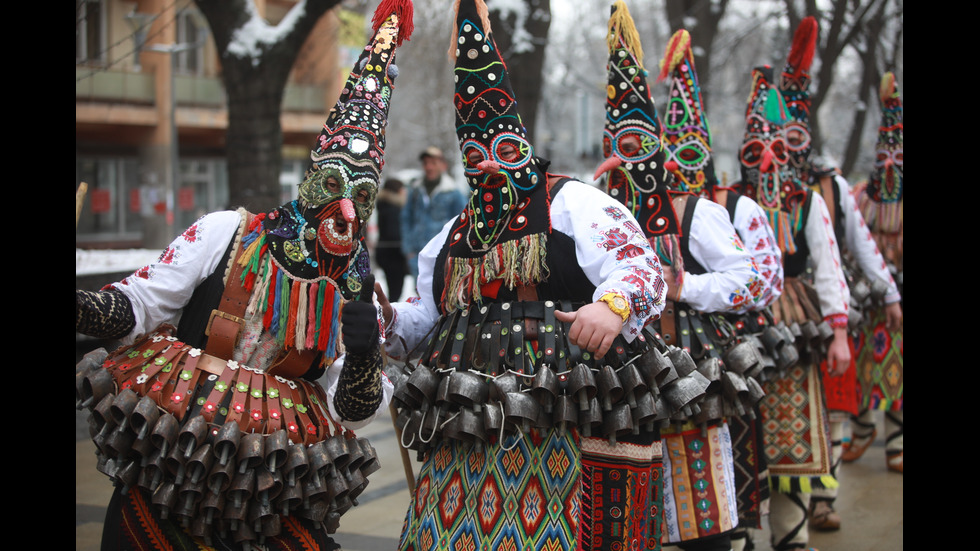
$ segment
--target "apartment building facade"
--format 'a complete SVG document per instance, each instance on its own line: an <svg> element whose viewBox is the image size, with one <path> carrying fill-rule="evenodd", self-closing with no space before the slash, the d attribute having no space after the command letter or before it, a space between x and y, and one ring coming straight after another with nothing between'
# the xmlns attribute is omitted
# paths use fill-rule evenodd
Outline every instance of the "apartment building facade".
<svg viewBox="0 0 980 551"><path fill-rule="evenodd" d="M226 97L220 75L219 59L206 22L192 0L76 0L76 186L85 181L89 188L76 229L76 248L161 248L203 213L228 207L228 178L224 147L227 124ZM362 43L363 16L340 6L325 14L311 34L293 68L282 105L283 150L282 199L291 200L308 162L309 148L338 95L356 48L344 45ZM297 0L255 0L259 11L272 25L281 20Z"/></svg>

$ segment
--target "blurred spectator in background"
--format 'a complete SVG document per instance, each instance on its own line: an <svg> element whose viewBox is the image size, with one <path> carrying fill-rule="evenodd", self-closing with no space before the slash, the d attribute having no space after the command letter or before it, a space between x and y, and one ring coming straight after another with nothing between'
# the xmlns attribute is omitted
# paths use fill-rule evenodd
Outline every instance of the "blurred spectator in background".
<svg viewBox="0 0 980 551"><path fill-rule="evenodd" d="M418 253L442 228L444 224L462 212L467 202L467 196L463 193L447 170L448 166L441 150L435 146L429 146L419 155L424 174L410 182L405 207L402 211L401 222L402 249L407 259L411 276L418 277ZM397 297L392 294L392 301Z"/></svg>
<svg viewBox="0 0 980 551"><path fill-rule="evenodd" d="M377 197L376 210L378 218L378 239L375 250L375 259L377 264L384 273L387 284L387 296L393 300L399 300L401 296L405 277L408 273L408 266L406 256L402 250L402 244L400 224L400 217L406 201L406 188L401 180L390 178L385 181Z"/></svg>

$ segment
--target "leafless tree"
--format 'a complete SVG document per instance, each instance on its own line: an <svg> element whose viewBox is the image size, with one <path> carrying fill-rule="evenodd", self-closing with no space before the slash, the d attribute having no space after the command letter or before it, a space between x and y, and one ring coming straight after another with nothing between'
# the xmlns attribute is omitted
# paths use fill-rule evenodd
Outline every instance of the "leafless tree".
<svg viewBox="0 0 980 551"><path fill-rule="evenodd" d="M282 164L282 130L280 116L285 86L291 70L305 40L322 15L338 4L341 0L302 0L295 4L279 25L283 27L277 41L257 42L255 51L245 52L233 47L237 35L249 25L269 25L257 19L254 0L196 0L197 5L208 21L220 59L222 81L227 94L228 122L226 145L229 176L229 201L231 205L242 206L258 212L269 210L280 203L280 175Z"/></svg>
<svg viewBox="0 0 980 551"><path fill-rule="evenodd" d="M490 14L490 23L494 33L494 39L507 66L514 92L518 100L518 107L530 141L534 144L535 124L543 90L543 68L551 21L551 0L523 0L519 2L496 2L488 0L487 4Z"/></svg>

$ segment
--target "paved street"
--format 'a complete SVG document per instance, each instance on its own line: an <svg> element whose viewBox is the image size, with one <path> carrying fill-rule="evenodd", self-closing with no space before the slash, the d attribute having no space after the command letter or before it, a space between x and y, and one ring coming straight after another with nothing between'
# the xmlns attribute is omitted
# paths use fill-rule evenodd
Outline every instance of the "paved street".
<svg viewBox="0 0 980 551"><path fill-rule="evenodd" d="M904 524L903 509L903 475L888 472L885 467L883 438L879 439L859 462L844 465L843 482L838 508L843 518L843 530L832 533L813 533L811 545L822 551L894 551L903 549ZM334 536L346 551L384 551L396 549L409 499L404 468L390 416L386 416L358 433L369 438L378 451L383 467L371 476L369 486L359 498L359 505L344 515L340 532ZM81 413L76 414L76 551L98 551L105 508L112 490L109 480L96 470L94 448L88 435L85 419ZM768 550L768 531L761 531L755 538L757 549ZM418 467L412 451L413 471L417 472ZM883 434L883 427L879 426L879 434Z"/></svg>

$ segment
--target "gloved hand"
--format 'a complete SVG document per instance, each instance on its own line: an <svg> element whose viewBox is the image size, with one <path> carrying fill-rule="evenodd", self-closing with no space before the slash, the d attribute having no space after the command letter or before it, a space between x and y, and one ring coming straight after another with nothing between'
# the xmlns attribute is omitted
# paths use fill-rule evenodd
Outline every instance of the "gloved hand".
<svg viewBox="0 0 980 551"><path fill-rule="evenodd" d="M375 276L373 274L367 276L362 282L362 290L359 299L350 301L344 304L341 315L343 345L349 353L362 354L371 350L379 345L380 330L378 318L378 311L373 299L375 283Z"/></svg>

